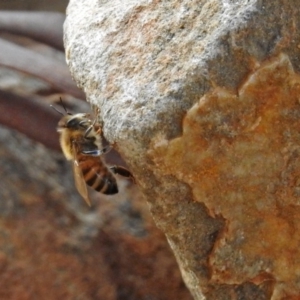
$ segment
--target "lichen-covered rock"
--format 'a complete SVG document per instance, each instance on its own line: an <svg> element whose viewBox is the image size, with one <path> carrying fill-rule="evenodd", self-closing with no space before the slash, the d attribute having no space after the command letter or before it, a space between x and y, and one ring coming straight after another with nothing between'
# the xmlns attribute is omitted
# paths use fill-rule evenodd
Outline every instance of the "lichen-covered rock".
<svg viewBox="0 0 300 300"><path fill-rule="evenodd" d="M148 200L155 222L165 233L176 256L184 279L195 299L298 299L300 295L300 224L300 186L300 77L298 73L300 69L300 1L214 1L175 1L95 1L71 0L65 25L65 41L68 63L74 78L87 95L89 101L101 109L100 115L104 123L104 134L116 147L126 160Z"/></svg>

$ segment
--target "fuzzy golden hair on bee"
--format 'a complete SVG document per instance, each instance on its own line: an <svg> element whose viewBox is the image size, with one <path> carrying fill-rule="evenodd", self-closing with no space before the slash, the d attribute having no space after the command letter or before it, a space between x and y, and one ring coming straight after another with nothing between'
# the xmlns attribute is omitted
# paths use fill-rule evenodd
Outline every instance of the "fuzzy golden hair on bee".
<svg viewBox="0 0 300 300"><path fill-rule="evenodd" d="M111 195L118 193L118 187L115 174L134 179L133 178L132 174L126 169L120 166L107 167L102 158L112 147L103 147L101 140L101 126L90 119L90 115L85 113L78 113L73 115L67 112L66 108L63 105L66 115L54 108L58 112L63 115L58 124L57 130L60 136L60 144L63 152L67 160L71 160L73 163L73 170L75 182L77 189L88 205L91 205L87 189L87 185L91 187L95 190L104 194Z"/></svg>
<svg viewBox="0 0 300 300"><path fill-rule="evenodd" d="M80 113L73 115L64 115L58 123L57 131L60 133L60 144L63 152L65 156L69 161L75 158L74 147L74 143L80 148L84 147L90 149L101 149L102 147L100 134L101 134L100 128L97 128L89 118L89 114ZM88 128L89 132L87 133Z"/></svg>

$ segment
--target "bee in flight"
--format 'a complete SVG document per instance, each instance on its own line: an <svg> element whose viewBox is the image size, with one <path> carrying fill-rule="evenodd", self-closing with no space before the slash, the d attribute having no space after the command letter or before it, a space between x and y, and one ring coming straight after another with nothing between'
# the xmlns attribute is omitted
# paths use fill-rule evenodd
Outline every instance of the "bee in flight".
<svg viewBox="0 0 300 300"><path fill-rule="evenodd" d="M89 114L83 113L72 114L68 113L61 100L61 102L67 114L64 114L54 108L57 111L63 115L58 124L57 130L60 135L60 144L63 152L67 160L71 160L73 163L73 170L76 188L89 206L91 206L91 202L88 194L87 185L104 194L110 195L118 193L118 186L114 174L118 174L133 179L133 175L126 169L120 166L114 166L110 167L106 166L101 156L109 151L111 147L103 147L101 140L101 128L96 122L91 120Z"/></svg>

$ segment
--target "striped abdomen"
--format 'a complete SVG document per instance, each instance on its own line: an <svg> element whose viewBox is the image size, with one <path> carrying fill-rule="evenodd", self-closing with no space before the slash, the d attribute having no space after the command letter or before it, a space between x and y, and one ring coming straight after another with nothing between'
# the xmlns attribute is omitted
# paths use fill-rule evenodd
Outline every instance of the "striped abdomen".
<svg viewBox="0 0 300 300"><path fill-rule="evenodd" d="M84 180L85 180L86 184L90 186L94 189L104 194L114 194L118 193L118 189L116 180L114 176L105 165L102 161L100 157L87 156L82 154L77 156L77 161L82 172Z"/></svg>

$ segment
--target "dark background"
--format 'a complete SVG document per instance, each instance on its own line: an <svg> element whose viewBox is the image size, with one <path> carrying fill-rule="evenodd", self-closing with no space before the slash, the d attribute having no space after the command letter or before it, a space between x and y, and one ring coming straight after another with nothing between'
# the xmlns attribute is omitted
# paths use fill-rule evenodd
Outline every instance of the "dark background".
<svg viewBox="0 0 300 300"><path fill-rule="evenodd" d="M44 0L0 0L0 9L11 10L37 10L52 11L56 11L60 12L65 13L65 10L69 1L65 0L50 0L52 1L47 0L43 1Z"/></svg>
<svg viewBox="0 0 300 300"><path fill-rule="evenodd" d="M0 299L11 300L56 299L73 300L167 300L173 299L192 300L183 282L175 259L163 234L156 227L151 217L145 200L138 186L127 180L117 178L120 192L115 196L107 196L91 191L92 207L88 207L80 197L74 185L71 163L67 162L60 151L55 127L60 116L50 108L49 103L59 107L59 96L72 112L83 112L91 107L84 101L84 96L80 99L70 92L62 90L27 72L25 63L24 71L0 66ZM5 32L0 29L0 39L13 43L23 49L33 51L46 59L50 58L67 70L63 52L24 36L19 36ZM51 1L33 0L0 0L0 10L49 11L65 12L68 1L64 0ZM48 72L55 76L58 68L50 66L47 70L41 70L40 75ZM25 59L23 55L15 55L15 61ZM111 164L115 163L116 156L112 155ZM32 64L39 70L37 61ZM5 124L5 115L9 119ZM46 143L51 138L54 142ZM14 55L13 50L9 55Z"/></svg>

